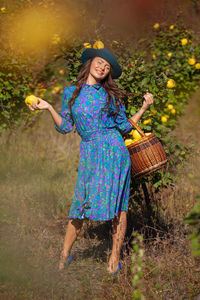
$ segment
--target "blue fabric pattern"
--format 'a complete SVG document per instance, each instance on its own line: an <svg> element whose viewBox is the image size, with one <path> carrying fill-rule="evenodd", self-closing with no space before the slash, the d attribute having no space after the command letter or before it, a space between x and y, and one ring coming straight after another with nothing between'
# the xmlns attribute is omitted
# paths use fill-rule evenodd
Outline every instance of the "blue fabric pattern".
<svg viewBox="0 0 200 300"><path fill-rule="evenodd" d="M123 134L131 132L133 128L126 115L126 110L123 104L121 104L119 113L113 117L110 113L115 110L114 101L110 104L109 108L105 109L108 95L102 85L99 83L91 85L83 83L81 90L72 107L72 119L70 113L68 102L72 96L75 89L75 85L65 88L63 92L62 101L62 107L59 115L63 118L59 128L54 122L55 129L62 134L66 134L73 130L74 124L78 133L81 137L80 148L80 157L78 173L73 200L69 214L69 218L77 218L82 219L86 218L100 221L113 219L121 211L127 211L130 190L131 166L130 156L127 148L124 143Z"/></svg>

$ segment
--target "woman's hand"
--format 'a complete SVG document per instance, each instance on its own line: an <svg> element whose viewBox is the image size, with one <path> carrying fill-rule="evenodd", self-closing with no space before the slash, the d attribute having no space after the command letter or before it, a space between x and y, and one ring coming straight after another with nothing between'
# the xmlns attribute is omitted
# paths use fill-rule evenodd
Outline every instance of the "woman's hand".
<svg viewBox="0 0 200 300"><path fill-rule="evenodd" d="M46 101L38 97L37 96L38 102L38 104L34 104L34 102L31 106L30 103L28 106L31 111L40 110L50 109L49 108L50 104Z"/></svg>
<svg viewBox="0 0 200 300"><path fill-rule="evenodd" d="M153 96L154 98L153 94L152 94L148 92L144 95L144 97L145 99L142 106L142 109L146 111L150 106L151 105L152 105L154 101Z"/></svg>
<svg viewBox="0 0 200 300"><path fill-rule="evenodd" d="M140 119L145 112L150 106L152 103L153 105L154 100L153 99L153 94L147 92L144 96L145 99L143 103L142 107L136 114L131 117L132 120L137 124Z"/></svg>
<svg viewBox="0 0 200 300"><path fill-rule="evenodd" d="M31 104L33 105L28 104L28 106L31 111L40 110L46 110L46 108L50 112L53 119L54 123L56 123L57 126L60 127L62 121L62 117L54 110L53 106L46 101L38 97L37 96L38 102L37 104L33 103Z"/></svg>

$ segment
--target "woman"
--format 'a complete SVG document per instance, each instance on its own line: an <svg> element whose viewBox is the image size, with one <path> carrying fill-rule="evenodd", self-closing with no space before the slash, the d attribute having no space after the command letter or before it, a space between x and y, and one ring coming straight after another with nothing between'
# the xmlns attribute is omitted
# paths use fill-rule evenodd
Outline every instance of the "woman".
<svg viewBox="0 0 200 300"><path fill-rule="evenodd" d="M114 54L106 49L98 49L88 48L82 54L82 66L77 78L75 84L64 89L62 100L62 110L58 113L55 111L51 104L39 98L39 104L28 107L32 110L39 109L47 109L50 113L53 119L56 130L63 134L65 134L73 130L74 125L82 139L80 145L80 159L77 179L73 201L69 213L69 221L66 230L64 245L59 264L59 269L62 270L66 262L69 264L71 258L70 253L72 246L80 232L84 218L101 221L112 220L112 224L113 230L112 234L113 242L112 252L107 267L108 273L117 273L121 267L119 260L120 258L120 253L126 230L128 203L130 187L131 171L131 165L129 153L124 143L123 134L131 132L133 128L126 116L125 106L122 102L122 95L125 93L119 89L113 80L119 77L122 71ZM145 99L141 108L131 119L137 123L143 114L153 102L153 95L147 92L144 96Z"/></svg>

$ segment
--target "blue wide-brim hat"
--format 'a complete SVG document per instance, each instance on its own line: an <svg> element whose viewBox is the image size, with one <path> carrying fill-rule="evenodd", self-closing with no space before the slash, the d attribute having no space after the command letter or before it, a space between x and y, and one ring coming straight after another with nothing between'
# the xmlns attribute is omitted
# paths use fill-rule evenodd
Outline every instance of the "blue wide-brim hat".
<svg viewBox="0 0 200 300"><path fill-rule="evenodd" d="M122 70L119 64L118 63L117 59L114 54L110 51L106 49L103 48L99 49L91 48L87 48L87 49L83 51L81 59L82 63L85 63L88 59L96 57L101 57L108 61L112 67L113 69L113 80L121 76Z"/></svg>

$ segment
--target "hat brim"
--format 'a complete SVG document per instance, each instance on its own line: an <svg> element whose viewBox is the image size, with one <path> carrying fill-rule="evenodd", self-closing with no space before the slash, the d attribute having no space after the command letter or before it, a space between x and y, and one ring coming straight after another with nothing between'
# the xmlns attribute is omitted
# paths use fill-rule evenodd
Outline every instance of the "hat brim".
<svg viewBox="0 0 200 300"><path fill-rule="evenodd" d="M88 59L96 57L101 57L105 59L105 60L109 62L113 69L113 78L115 79L121 76L122 70L115 56L112 52L108 50L103 48L101 49L87 48L82 54L81 59L82 63L85 63Z"/></svg>

